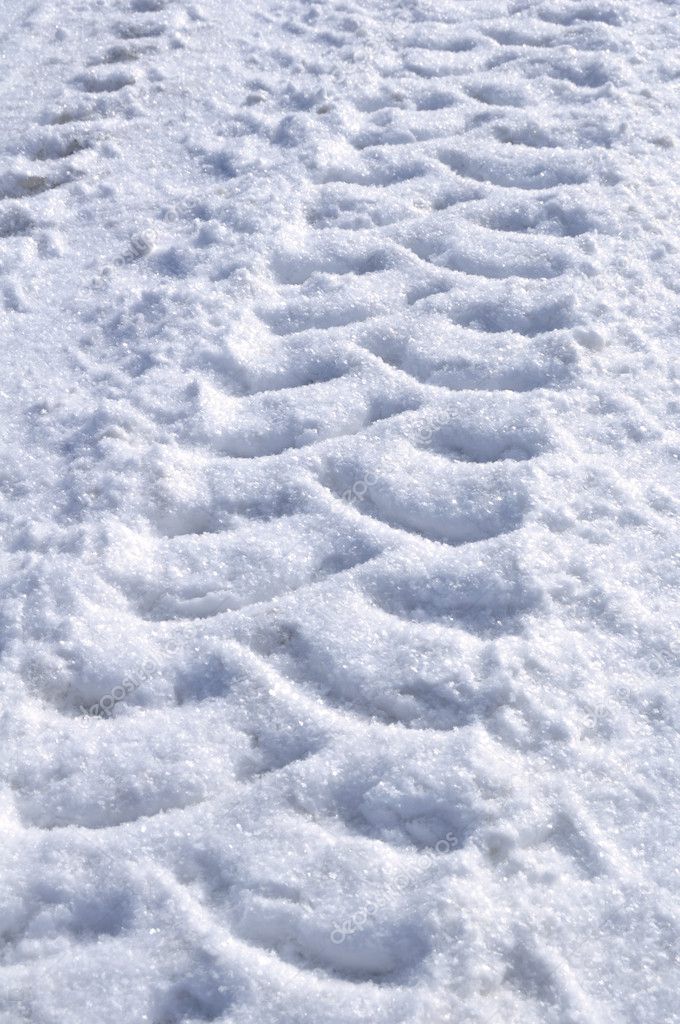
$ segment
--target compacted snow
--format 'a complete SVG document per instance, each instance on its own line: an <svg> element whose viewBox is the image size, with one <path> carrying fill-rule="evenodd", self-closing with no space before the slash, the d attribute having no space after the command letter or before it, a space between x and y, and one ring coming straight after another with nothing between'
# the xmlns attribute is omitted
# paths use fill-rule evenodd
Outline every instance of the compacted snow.
<svg viewBox="0 0 680 1024"><path fill-rule="evenodd" d="M0 12L0 780L0 1022L10 1024L670 1024L680 1021L680 759L678 755L680 636L680 7L671 0L6 0Z"/></svg>

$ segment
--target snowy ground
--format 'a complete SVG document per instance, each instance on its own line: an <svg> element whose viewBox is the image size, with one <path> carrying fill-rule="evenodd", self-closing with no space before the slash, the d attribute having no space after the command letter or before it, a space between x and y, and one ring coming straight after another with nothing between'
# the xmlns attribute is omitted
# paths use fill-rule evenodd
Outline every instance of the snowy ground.
<svg viewBox="0 0 680 1024"><path fill-rule="evenodd" d="M680 1021L680 696L680 345L680 7L672 0L4 0L0 14L0 818L0 1022L7 1024L668 1024Z"/></svg>

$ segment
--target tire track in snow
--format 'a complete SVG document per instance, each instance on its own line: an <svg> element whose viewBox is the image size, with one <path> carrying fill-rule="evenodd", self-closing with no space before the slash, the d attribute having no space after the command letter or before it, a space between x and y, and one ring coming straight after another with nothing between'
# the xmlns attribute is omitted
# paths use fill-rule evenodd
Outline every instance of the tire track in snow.
<svg viewBox="0 0 680 1024"><path fill-rule="evenodd" d="M482 878L492 892L502 882L504 835L516 814L531 816L508 782L483 773L497 755L508 777L532 772L542 719L518 683L527 632L539 626L548 599L528 568L532 499L560 437L560 399L579 380L577 330L590 330L597 273L589 243L602 224L593 196L618 184L606 153L591 136L599 90L549 74L563 46L577 47L587 13L563 23L544 5L537 18L516 11L513 31L470 4L443 22L428 18L429 6L395 7L394 28L354 5L301 3L280 12L267 6L244 109L227 117L211 95L212 137L190 124L181 145L200 187L140 272L146 296L114 281L97 314L126 351L120 374L135 414L155 432L134 471L144 486L130 500L141 514L104 540L99 601L126 617L131 632L155 643L170 635L180 649L163 658L160 673L120 717L96 726L119 731L121 750L133 749L140 728L162 733L170 709L190 738L193 719L218 706L234 728L223 744L244 744L242 760L218 776L230 799L237 778L236 829L211 816L213 868L227 891L223 920L201 903L190 881L161 875L178 915L166 926L171 935L190 933L194 955L213 957L236 994L249 988L254 968L326 989L354 1016L368 1000L375 1021L422 1020L432 986L443 993L445 1020L458 1021L454 979L475 975L463 938L446 949L441 971L433 961L433 935L465 930L449 904L475 912L463 889ZM96 65L80 71L87 98L67 103L68 125L117 110L148 42L161 38L158 3L141 0L119 17ZM415 844L431 849L453 827L460 844L442 859L440 886L417 920L404 908L333 947L329 925L350 915ZM167 832L200 820L201 797L184 805L161 768L189 757L171 744L148 783L157 798L147 819L116 813L139 784L123 759L106 840L120 857L130 836L156 864L176 856ZM523 1009L522 972L539 976L539 1004L575 1021L577 996L527 939L517 938L496 964ZM323 866L306 862L298 899L276 890L277 865L263 854L275 835L296 849L321 829L329 839ZM544 834L558 866L595 862L574 827ZM177 1019L216 1018L232 1009L225 992L198 995L188 986ZM172 341L144 349L138 324L157 315ZM314 826L280 824L279 806L319 807ZM218 845L225 834L232 850L248 839L249 862L237 864ZM216 755L208 741L193 752L205 779ZM105 444L129 440L114 416L104 423ZM78 791L62 815L74 828L85 814ZM376 747L375 760L353 750L359 728ZM239 804L255 792L263 805L255 824ZM284 989L281 1014L302 1012L297 993ZM326 881L329 870L343 879L356 862L355 889ZM80 693L55 697L65 722ZM377 480L354 502L342 497L368 478ZM596 23L615 42L616 22L603 15ZM371 54L371 38L390 42L391 50ZM64 151L87 137L64 133ZM175 1012L170 993L157 1023Z"/></svg>
<svg viewBox="0 0 680 1024"><path fill-rule="evenodd" d="M340 353L367 348L406 376L382 378L390 401L438 405L458 373L460 394L477 388L486 375L485 406L493 422L495 403L569 386L577 356L569 331L586 322L569 297L590 275L586 249L572 240L589 234L589 223L578 224L578 189L609 186L608 173L598 153L575 155L560 147L532 146L532 126L522 143L522 127L505 130L496 120L525 107L532 79L521 80L514 91L492 85L493 70L483 87L466 79L478 76L478 62L462 61L453 71L437 69L437 80L455 77L481 107L500 111L468 129L472 153L428 127L421 130L411 120L430 114L371 102L362 116L373 121L372 135L349 132L337 140L348 156L326 168L305 156L310 184L289 244L271 254L269 298L254 305L260 328L294 349L309 347L337 359ZM456 573L454 549L439 583L432 569L419 577L406 563L398 584L374 557L347 572L339 567L275 598L270 611L248 606L236 612L240 640L279 667L292 691L319 693L328 710L358 707L365 722L453 733L477 722L493 736L497 714L512 698L475 676L473 648L483 673L503 637L522 634L527 617L540 613L541 598L523 576L500 578L484 567L473 580L462 572L463 591L446 603ZM445 464L432 462L400 497L403 537L370 526L380 507L370 498L351 515L325 507L336 560L361 522L361 536L372 537L385 565L409 551L411 542L445 541L458 514L461 518L455 543L466 549L461 567L478 559L472 552L503 540L504 557L522 563L522 525L530 504L532 464L552 441L548 431L524 459L503 461L501 470L475 454L473 433L464 483L467 503L457 512L455 490L445 488ZM280 480L309 467L321 482L336 477L338 494L368 475L392 474L390 459L403 469L401 416L382 423L379 457L390 469L366 460L367 424L301 446L298 423L303 423L309 441L322 424L309 410L310 382L299 389L293 380L285 385L286 405L275 409L266 388L260 393L272 411L273 430L297 439L269 453L269 441L247 442L254 455L274 454ZM408 623L453 631L463 644L469 677L454 684L448 657L429 681L419 670L402 673L397 694L380 693L380 666L363 681L356 654L353 670L347 664L347 638L363 652L370 640L336 615L346 588L365 593L364 613L370 623L380 624L407 663L413 653ZM458 365L440 358L426 375L415 375L409 367L428 358L426 340L418 337L419 320L456 333L465 356ZM460 233L435 257L451 275L413 292L413 258L401 242L406 231L410 246L429 252L439 228L444 245L450 224ZM289 942L271 922L268 909L252 907L249 928L262 944L289 958ZM207 456L226 456L217 432L190 418L186 427ZM439 185L443 163L463 203L423 203L423 196ZM283 118L273 142L295 149L306 144L295 114ZM342 635L332 658L322 653L313 637L312 601L320 630ZM227 401L206 378L203 407L216 416ZM348 30L333 29L333 50L352 45L357 18ZM341 409L351 378L346 373L329 384ZM497 529L480 528L493 500L501 502ZM464 249L466 222L480 225L470 259ZM252 378L240 402L244 412L255 405L258 384ZM230 489L231 469L224 464L208 472ZM498 373L498 352L506 348L515 369ZM459 274L471 279L472 296L459 297ZM410 590L406 605L396 607L386 595ZM400 89L393 73L379 87L383 94ZM354 234L366 257L348 257ZM541 265L534 238L549 238ZM403 75L421 77L405 54ZM241 482L257 471L257 460L239 472ZM377 960L364 971L381 985ZM285 626L280 651L268 638ZM332 196L341 188L344 206L335 212ZM406 315L409 323L400 346L394 344ZM515 212L510 213L501 192L512 192ZM484 239L485 217L496 228L492 238ZM440 509L433 505L437 481L443 490ZM400 130L414 134L413 140L394 140ZM370 145L356 150L355 138L370 138ZM312 47L327 36L309 31ZM464 375L473 350L476 369ZM409 128L391 127L402 114ZM393 529L395 504L384 520ZM192 597L198 609L211 595ZM560 291L555 299L552 281L558 275ZM236 438L243 412L231 427ZM442 607L429 621L425 610ZM249 358L240 353L245 377ZM556 369L536 372L541 362ZM506 220L497 222L498 203ZM307 494L301 508L312 508Z"/></svg>

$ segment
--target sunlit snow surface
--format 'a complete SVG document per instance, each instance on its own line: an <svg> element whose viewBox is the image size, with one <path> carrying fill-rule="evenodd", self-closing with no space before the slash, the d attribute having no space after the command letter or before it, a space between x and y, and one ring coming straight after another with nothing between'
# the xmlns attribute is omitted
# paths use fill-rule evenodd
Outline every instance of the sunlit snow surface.
<svg viewBox="0 0 680 1024"><path fill-rule="evenodd" d="M673 1024L680 1021L680 760L678 746L680 431L680 7L669 0L3 0L0 16L0 864L0 1024Z"/></svg>

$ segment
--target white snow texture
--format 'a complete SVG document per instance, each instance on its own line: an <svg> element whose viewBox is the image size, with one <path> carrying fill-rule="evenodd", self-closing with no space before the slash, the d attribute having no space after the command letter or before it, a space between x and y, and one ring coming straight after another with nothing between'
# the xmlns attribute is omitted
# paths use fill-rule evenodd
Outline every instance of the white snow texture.
<svg viewBox="0 0 680 1024"><path fill-rule="evenodd" d="M680 527L680 2L657 0L2 0L0 33L0 1024L678 1024L680 1020Z"/></svg>

